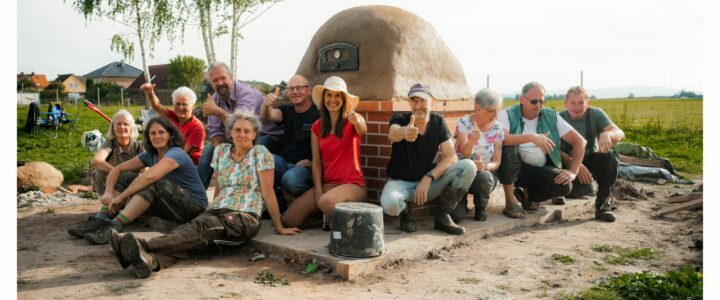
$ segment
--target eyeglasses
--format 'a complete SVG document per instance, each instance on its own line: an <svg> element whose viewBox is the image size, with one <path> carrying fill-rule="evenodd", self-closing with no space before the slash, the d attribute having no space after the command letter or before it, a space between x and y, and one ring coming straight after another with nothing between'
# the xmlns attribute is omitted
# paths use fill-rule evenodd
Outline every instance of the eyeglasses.
<svg viewBox="0 0 720 300"><path fill-rule="evenodd" d="M299 91L310 86L306 85L303 85L301 86L291 86L287 87L287 90L292 92L295 91Z"/></svg>
<svg viewBox="0 0 720 300"><path fill-rule="evenodd" d="M535 105L539 103L542 105L543 104L547 101L543 100L537 99L532 99L534 100L529 100L529 103L533 105Z"/></svg>

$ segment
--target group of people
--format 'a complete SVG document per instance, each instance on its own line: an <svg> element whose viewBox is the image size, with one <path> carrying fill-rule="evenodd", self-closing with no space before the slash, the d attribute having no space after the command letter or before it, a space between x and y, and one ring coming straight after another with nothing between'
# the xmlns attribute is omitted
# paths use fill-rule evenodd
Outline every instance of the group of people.
<svg viewBox="0 0 720 300"><path fill-rule="evenodd" d="M313 224L330 220L337 203L365 201L366 191L360 152L367 125L362 115L355 112L360 98L349 93L345 80L333 75L314 87L301 75L291 76L284 97L277 90L264 96L254 88L234 79L225 63L211 64L206 75L215 92L202 106L203 114L208 117L207 127L191 113L197 98L191 89L182 86L172 93L173 108L163 107L154 92L154 85L148 83L140 87L160 116L150 120L143 131L143 142L136 141L138 134L132 115L123 109L113 116L106 142L90 162L95 169L93 186L100 197L101 209L84 223L67 231L94 244L110 244L122 268L132 267L138 277L144 278L184 257L189 250L207 246L218 240L244 242L257 234L262 216L270 217L277 234L292 235ZM544 106L544 87L537 83L529 83L523 89L519 104L503 109L500 94L485 88L475 95L473 113L459 119L453 135L442 116L431 110L436 101L430 86L418 83L412 86L407 96L411 110L391 116L388 137L393 146L387 169L387 180L380 198L383 211L389 216L399 216L401 229L407 233L418 230L412 209L435 199L434 228L450 234L463 234L466 229L457 225L468 213L468 193L475 204L475 220L484 222L490 193L499 181L503 186L506 204L503 213L512 218L524 218L526 211L538 210L538 202L549 200L560 205L567 194L575 197L593 193L593 178L597 182L596 219L613 222L611 190L617 176L617 159L610 148L625 136L600 109L589 107L588 95L582 87L571 87L565 99L566 110L559 114ZM123 227L143 214L183 224L167 234L147 240L138 238L131 233L119 234ZM214 198L210 204L205 190L214 181Z"/></svg>

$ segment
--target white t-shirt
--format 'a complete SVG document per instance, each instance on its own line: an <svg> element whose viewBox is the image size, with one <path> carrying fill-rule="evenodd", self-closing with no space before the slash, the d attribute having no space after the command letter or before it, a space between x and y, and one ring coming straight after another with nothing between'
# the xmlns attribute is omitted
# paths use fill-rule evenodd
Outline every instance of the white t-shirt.
<svg viewBox="0 0 720 300"><path fill-rule="evenodd" d="M471 157L463 157L461 151L459 143L456 143L456 152L459 158L468 158L474 160L478 157L480 157L484 164L488 164L491 160L494 153L495 143L497 142L501 143L504 139L504 131L502 126L496 121L495 121L487 132L481 132L481 137L472 148ZM455 138L460 134L465 134L469 140L472 130L472 125L469 114L464 117L459 119L456 126Z"/></svg>
<svg viewBox="0 0 720 300"><path fill-rule="evenodd" d="M546 156L544 152L532 142L522 144L518 146L518 152L522 161L530 165L541 167L546 164ZM531 120L522 117L524 124L522 134L537 134L538 118ZM556 113L557 124L556 124L559 136L562 137L573 129L560 115ZM505 128L510 129L509 117L507 111L503 109L499 112L497 121Z"/></svg>

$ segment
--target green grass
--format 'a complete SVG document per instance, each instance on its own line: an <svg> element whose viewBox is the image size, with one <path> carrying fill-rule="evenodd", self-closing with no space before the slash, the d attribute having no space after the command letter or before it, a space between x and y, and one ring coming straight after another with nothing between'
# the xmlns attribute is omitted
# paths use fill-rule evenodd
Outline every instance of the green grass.
<svg viewBox="0 0 720 300"><path fill-rule="evenodd" d="M555 261L556 262L564 264L571 264L575 262L575 258L574 260L572 257L565 255L556 254L552 254L551 259Z"/></svg>
<svg viewBox="0 0 720 300"><path fill-rule="evenodd" d="M79 119L76 123L74 129L67 127L57 130L57 138L54 137L55 130L39 129L35 135L23 131L27 117L28 105L17 105L17 161L43 161L48 162L63 173L66 184L79 183L85 173L90 170L89 162L93 154L81 146L82 132L98 129L103 135L107 132L110 123L94 112L86 108L83 104L79 103L76 108L73 104L65 104L65 111L73 115L79 114ZM119 106L103 106L99 108L110 117L119 110ZM124 106L135 118L139 117L142 106ZM42 104L40 108L41 112L47 111L47 104Z"/></svg>
<svg viewBox="0 0 720 300"><path fill-rule="evenodd" d="M617 249L617 255L611 255L605 258L605 263L612 265L627 265L631 264L635 260L653 260L658 258L662 255L654 249L650 248L643 247L634 249L630 248L623 248Z"/></svg>
<svg viewBox="0 0 720 300"><path fill-rule="evenodd" d="M687 174L701 174L703 170L703 99L642 98L623 99L612 99L592 100L590 105L602 108L608 115L612 121L622 129L626 135L625 141L649 147L654 150L657 154L670 160L677 171ZM560 111L564 110L563 100L550 100L545 106ZM518 101L504 101L505 106L515 105Z"/></svg>
<svg viewBox="0 0 720 300"><path fill-rule="evenodd" d="M696 272L692 266L685 266L675 271L670 271L662 275L657 275L647 271L639 273L628 273L612 278L606 282L602 282L591 288L580 292L574 295L559 295L561 298L570 300L601 299L703 299L703 276L701 272Z"/></svg>

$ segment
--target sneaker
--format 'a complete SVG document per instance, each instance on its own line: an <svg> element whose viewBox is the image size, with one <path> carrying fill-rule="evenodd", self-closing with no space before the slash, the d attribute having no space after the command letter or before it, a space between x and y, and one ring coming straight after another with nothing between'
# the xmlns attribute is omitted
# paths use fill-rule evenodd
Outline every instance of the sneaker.
<svg viewBox="0 0 720 300"><path fill-rule="evenodd" d="M616 219L616 217L612 212L608 211L596 211L595 216L596 219L607 222L614 222Z"/></svg>
<svg viewBox="0 0 720 300"><path fill-rule="evenodd" d="M116 258L124 270L125 269L130 265L130 262L126 260L123 256L121 252L121 245L122 237L118 232L118 231L111 227L110 232L110 243L112 247L112 249Z"/></svg>
<svg viewBox="0 0 720 300"><path fill-rule="evenodd" d="M553 199L552 197L551 203L555 205L563 205L567 202L565 202L565 197L554 197Z"/></svg>
<svg viewBox="0 0 720 300"><path fill-rule="evenodd" d="M102 219L97 218L94 216L89 216L87 220L83 223L77 226L68 229L68 233L72 236L79 238L83 238L85 233L91 232L96 230L103 224Z"/></svg>
<svg viewBox="0 0 720 300"><path fill-rule="evenodd" d="M133 266L135 275L140 278L145 278L149 277L158 265L154 255L146 251L139 241L130 232L122 237L121 246L121 251L123 258L130 262Z"/></svg>
<svg viewBox="0 0 720 300"><path fill-rule="evenodd" d="M110 220L100 220L103 222L98 229L94 231L86 233L83 236L84 239L92 244L99 245L107 244L110 240L111 229L120 230L122 226L113 222Z"/></svg>

